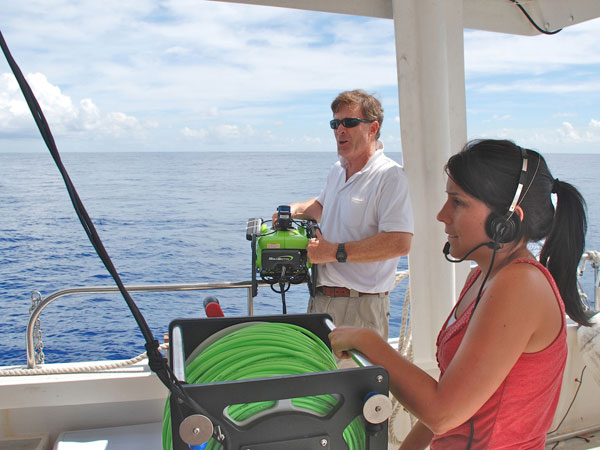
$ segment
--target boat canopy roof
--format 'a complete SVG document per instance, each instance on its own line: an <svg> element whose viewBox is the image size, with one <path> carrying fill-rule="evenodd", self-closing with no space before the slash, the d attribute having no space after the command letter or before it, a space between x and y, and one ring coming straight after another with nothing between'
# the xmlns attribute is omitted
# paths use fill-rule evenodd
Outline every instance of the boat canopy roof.
<svg viewBox="0 0 600 450"><path fill-rule="evenodd" d="M523 6L533 21L546 31L553 31L592 19L600 17L600 1L594 0L463 0L463 23L465 28L521 35L535 35L540 33L531 23L519 6ZM232 3L240 3L270 6L372 17L393 19L395 4L406 0L217 0ZM442 2L447 0L437 0Z"/></svg>

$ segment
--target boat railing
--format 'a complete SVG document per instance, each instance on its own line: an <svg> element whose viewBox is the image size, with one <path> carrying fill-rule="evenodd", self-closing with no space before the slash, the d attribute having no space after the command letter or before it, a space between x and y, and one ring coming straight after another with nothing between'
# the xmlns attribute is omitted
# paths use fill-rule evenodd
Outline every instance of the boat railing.
<svg viewBox="0 0 600 450"><path fill-rule="evenodd" d="M37 291L32 292L32 302L31 313L27 327L26 336L27 368L35 368L38 363L43 363L43 355L41 339L40 321L39 317L43 309L55 300L68 295L85 294L118 293L120 289L116 286L79 287L69 288L55 292L45 298ZM125 286L129 292L164 292L210 290L231 289L247 289L247 315L252 316L254 312L251 280L238 282L204 283L180 284L165 284L137 285ZM598 274L600 267L600 251L586 251L582 256L579 268L579 276L582 276L589 261L594 274L594 308L596 312L600 309L600 281ZM408 276L409 270L396 271L396 287L400 281ZM36 339L38 341L39 355L36 359ZM259 282L257 286L262 287L270 286L264 282ZM403 321L408 322L408 311ZM407 305L408 289L405 301L405 309ZM587 297L581 288L580 295Z"/></svg>
<svg viewBox="0 0 600 450"><path fill-rule="evenodd" d="M81 294L120 293L118 286L114 286L76 287L64 289L53 293L44 298L38 290L31 293L32 303L26 334L26 342L27 364L28 369L35 369L37 365L44 363L43 346L41 332L40 313L52 302L62 297ZM188 291L232 289L247 289L247 316L254 316L254 305L252 293L252 281L240 281L238 282L203 283L181 284L157 284L124 286L128 292L165 292ZM410 274L408 270L396 271L395 287ZM408 316L407 306L405 297L406 318L401 331L401 335L408 333L405 329ZM258 282L258 287L266 287L271 285L265 282Z"/></svg>
<svg viewBox="0 0 600 450"><path fill-rule="evenodd" d="M38 363L43 363L43 352L40 357L36 357L36 340L38 341L37 346L41 348L40 314L50 303L62 297L80 294L92 294L115 293L119 293L119 288L116 286L99 286L77 287L69 288L54 292L45 298L37 291L32 292L32 303L31 314L27 325L26 336L27 368L34 369ZM254 314L252 290L252 281L242 281L238 282L204 283L180 284L163 284L135 285L125 286L128 292L165 292L211 290L232 289L246 289L248 293L247 302L247 313L250 317ZM257 285L262 288L270 285L260 281Z"/></svg>
<svg viewBox="0 0 600 450"><path fill-rule="evenodd" d="M30 309L30 316L27 327L26 336L27 367L34 370L37 365L44 363L43 346L41 334L40 314L49 304L58 299L66 296L82 294L120 293L118 286L74 287L57 291L44 298L38 290L31 293L32 305ZM124 287L130 292L164 292L239 289L247 289L247 316L254 316L254 298L252 294L252 281L240 281L237 282L203 283L181 284L165 284L131 285ZM395 287L410 274L408 270L396 271ZM262 281L258 283L258 287L266 287L271 285ZM403 322L403 328L400 333L408 333L403 329L408 326ZM408 321L408 311L406 311L406 321ZM408 307L405 296L405 309Z"/></svg>

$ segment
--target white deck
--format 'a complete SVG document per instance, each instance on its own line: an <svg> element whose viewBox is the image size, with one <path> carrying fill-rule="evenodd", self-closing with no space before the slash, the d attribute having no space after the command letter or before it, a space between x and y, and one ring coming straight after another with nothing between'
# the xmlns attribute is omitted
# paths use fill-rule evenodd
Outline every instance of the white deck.
<svg viewBox="0 0 600 450"><path fill-rule="evenodd" d="M155 436L149 440L161 448L161 422L167 391L145 364L139 363L129 368L96 373L0 377L0 450L100 450L121 448L116 445L140 434ZM562 421L561 428L555 433L560 435L579 429L590 429L600 426L600 386L589 372L585 374L581 388L567 418L563 419L577 389L583 365L577 346L576 326L570 326L568 332L569 354L568 367L563 384L563 389L552 430ZM580 439L571 439L556 446L549 444L546 448L581 449L592 449L600 447L600 436L598 432L589 432L590 442ZM409 418L401 417L394 426L397 434L402 437L408 430ZM26 447L26 437L47 436L46 440L39 445L32 438ZM85 365L85 362L70 365L60 364L49 366L62 368ZM133 425L130 429L117 428L109 430L80 431ZM62 432L63 445L54 447L58 437ZM17 438L23 439L20 446L15 443ZM111 438L114 442L110 447L106 446ZM10 439L11 443L1 443ZM77 439L81 445L76 447ZM147 425L153 423L158 426Z"/></svg>

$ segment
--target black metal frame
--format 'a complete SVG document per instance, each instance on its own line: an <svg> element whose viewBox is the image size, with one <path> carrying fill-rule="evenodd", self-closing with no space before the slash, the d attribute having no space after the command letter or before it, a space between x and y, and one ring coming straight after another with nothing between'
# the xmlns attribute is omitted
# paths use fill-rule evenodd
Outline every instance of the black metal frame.
<svg viewBox="0 0 600 450"><path fill-rule="evenodd" d="M358 417L365 423L368 450L387 450L388 426L387 421L377 425L368 424L362 418L363 404L372 393L389 395L389 378L386 370L378 366L371 366L325 372L206 384L184 385L183 389L205 410L214 427L219 429L224 437L222 445L225 450L270 450L343 449L347 447L342 434L351 421ZM272 322L289 323L301 326L311 331L328 343L327 335L331 332L325 324L325 319L331 317L326 314L287 315L194 319L179 319L171 322L169 332L172 343L173 328L178 327L182 334L183 353L186 359L205 340L217 332L238 324L250 322ZM289 410L265 415L252 422L243 425L234 423L223 414L227 407L234 404L283 400L322 394L338 395L340 400L332 412L323 417L305 412ZM171 414L174 450L189 450L189 446L181 440L178 432L180 423L189 415L194 414L180 405L174 405L171 399ZM174 353L181 350L170 346L170 357L173 362Z"/></svg>

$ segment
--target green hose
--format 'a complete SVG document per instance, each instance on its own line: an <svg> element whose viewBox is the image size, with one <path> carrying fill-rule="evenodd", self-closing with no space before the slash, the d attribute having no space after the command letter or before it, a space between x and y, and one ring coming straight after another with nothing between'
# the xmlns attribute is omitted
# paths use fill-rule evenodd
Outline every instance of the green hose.
<svg viewBox="0 0 600 450"><path fill-rule="evenodd" d="M283 323L252 323L247 326L233 330L207 347L192 361L185 368L187 382L191 384L202 384L214 382L250 379L336 370L337 366L331 352L321 339L310 331L296 325ZM320 416L325 416L330 413L339 401L334 395L326 394L291 399L293 406ZM242 422L276 406L276 401L264 401L245 404L230 405L226 411L233 421ZM366 446L366 437L364 429L359 419L355 418L342 433L349 450L364 450ZM169 401L166 401L163 418L163 450L172 450L172 437ZM222 445L211 437L206 446L206 450L220 450Z"/></svg>

